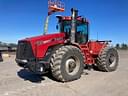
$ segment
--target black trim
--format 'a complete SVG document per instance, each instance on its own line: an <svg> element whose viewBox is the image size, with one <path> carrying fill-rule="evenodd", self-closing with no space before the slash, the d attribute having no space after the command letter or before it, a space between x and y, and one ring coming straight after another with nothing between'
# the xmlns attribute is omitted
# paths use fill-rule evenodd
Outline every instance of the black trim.
<svg viewBox="0 0 128 96"><path fill-rule="evenodd" d="M90 23L86 22L87 26L87 34L86 41L88 42L90 36L89 29L89 24Z"/></svg>

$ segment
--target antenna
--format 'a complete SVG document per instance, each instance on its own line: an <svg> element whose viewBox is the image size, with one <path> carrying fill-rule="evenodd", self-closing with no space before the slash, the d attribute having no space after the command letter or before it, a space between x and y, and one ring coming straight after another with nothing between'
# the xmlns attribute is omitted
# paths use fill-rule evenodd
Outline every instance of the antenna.
<svg viewBox="0 0 128 96"><path fill-rule="evenodd" d="M99 37L98 35L98 31L97 33L97 42Z"/></svg>
<svg viewBox="0 0 128 96"><path fill-rule="evenodd" d="M63 12L65 9L63 1L62 3L61 0L48 0L48 16L46 18L44 26L44 35L47 33L48 29L49 18L50 16L51 15L56 12Z"/></svg>

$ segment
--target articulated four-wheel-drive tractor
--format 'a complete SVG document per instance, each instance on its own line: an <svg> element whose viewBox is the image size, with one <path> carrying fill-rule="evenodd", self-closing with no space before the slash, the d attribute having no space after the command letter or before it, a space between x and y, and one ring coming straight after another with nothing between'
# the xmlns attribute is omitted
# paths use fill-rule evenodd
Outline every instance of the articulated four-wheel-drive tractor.
<svg viewBox="0 0 128 96"><path fill-rule="evenodd" d="M118 63L118 54L116 49L110 46L109 41L93 41L89 40L89 34L88 30L89 22L84 18L80 16L78 16L78 10L74 9L71 9L72 15L70 16L57 16L58 20L58 25L57 27L59 31L60 29L60 33L52 34L47 34L35 37L28 38L21 40L19 40L17 50L16 57L16 61L18 65L31 71L37 74L43 74L47 72L53 73L52 74L55 79L63 82L75 80L81 77L81 75L83 72L85 66L94 66L98 69L102 71L109 72L114 71L117 69Z"/></svg>

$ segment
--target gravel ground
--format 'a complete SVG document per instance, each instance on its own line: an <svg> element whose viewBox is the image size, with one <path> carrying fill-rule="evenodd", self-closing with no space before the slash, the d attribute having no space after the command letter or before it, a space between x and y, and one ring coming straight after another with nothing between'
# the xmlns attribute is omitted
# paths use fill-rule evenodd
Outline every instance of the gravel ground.
<svg viewBox="0 0 128 96"><path fill-rule="evenodd" d="M46 75L42 77L42 78L27 71L17 66L14 60L15 58L15 56L11 56L10 58L4 58L4 62L0 63L1 67L0 68L0 96L128 96L128 55L128 51L119 51L120 60L118 69L114 72L108 72L110 73L95 71L96 70L87 71L88 75L83 74L81 78L78 80L76 80L71 82L63 83L55 81L50 75Z"/></svg>

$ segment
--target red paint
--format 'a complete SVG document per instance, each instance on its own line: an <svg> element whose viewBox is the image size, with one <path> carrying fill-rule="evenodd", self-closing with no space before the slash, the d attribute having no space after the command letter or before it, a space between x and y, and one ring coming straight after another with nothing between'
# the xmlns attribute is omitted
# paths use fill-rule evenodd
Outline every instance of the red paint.
<svg viewBox="0 0 128 96"><path fill-rule="evenodd" d="M38 36L35 37L27 38L21 41L27 41L31 43L32 49L35 57L38 58L43 58L45 55L49 47L52 46L59 44L64 44L65 39L64 41L65 34L63 33L59 33L55 34L51 34ZM58 39L59 37L59 41Z"/></svg>
<svg viewBox="0 0 128 96"><path fill-rule="evenodd" d="M49 47L54 46L60 44L64 44L65 42L65 34L63 33L59 33L55 34L52 34L39 36L28 38L27 38L21 41L26 41L31 43L32 49L34 54L36 58L41 59L39 58L44 58L47 51ZM94 41L90 41L86 43L81 45L77 44L77 43L73 45L79 47L84 54L85 59L84 62L86 64L95 64L95 59L94 57L98 56L99 52L100 54L101 49L105 47L106 45L106 44L103 40L103 42Z"/></svg>
<svg viewBox="0 0 128 96"><path fill-rule="evenodd" d="M106 44L105 42L92 41L90 42L89 43L89 48L91 52L92 50L92 53L90 54L94 55L98 55L102 48L104 48Z"/></svg>
<svg viewBox="0 0 128 96"><path fill-rule="evenodd" d="M71 21L71 16L62 16L62 20L67 20ZM77 18L77 21L82 21L82 19L79 15ZM86 23L89 23L88 19L87 21L86 19Z"/></svg>
<svg viewBox="0 0 128 96"><path fill-rule="evenodd" d="M94 64L95 64L95 56L96 58L101 51L103 47L104 48L106 45L106 43L104 42L90 41L85 44L80 45L80 47L82 51L84 54L85 59L84 62L86 64L91 64L89 65Z"/></svg>
<svg viewBox="0 0 128 96"><path fill-rule="evenodd" d="M41 59L39 58L44 58L47 51L49 47L54 46L60 44L64 44L65 42L65 34L63 33L59 33L55 34L44 35L28 38L27 38L21 41L26 41L31 43L32 49L34 54L36 58ZM75 46L79 47L84 54L85 59L84 62L86 64L95 64L95 56L96 58L102 49L103 48L107 45L106 44L103 40L103 42L94 41L90 41L84 44L80 45L76 43L77 44L73 44L73 46Z"/></svg>

